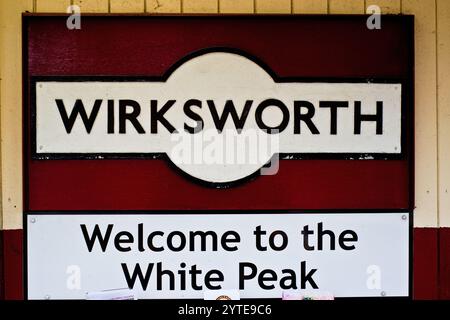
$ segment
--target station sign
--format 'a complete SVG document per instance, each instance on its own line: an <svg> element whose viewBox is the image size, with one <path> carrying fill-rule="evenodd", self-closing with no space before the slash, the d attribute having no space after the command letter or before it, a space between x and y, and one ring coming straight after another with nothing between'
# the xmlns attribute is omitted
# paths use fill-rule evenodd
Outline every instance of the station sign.
<svg viewBox="0 0 450 320"><path fill-rule="evenodd" d="M144 213L138 214L108 213L100 214L92 212L83 214L28 214L26 220L27 229L28 299L44 299L47 295L54 299L84 299L86 293L108 289L131 288L138 299L203 299L205 292L213 290L238 290L242 298L281 298L283 292L330 292L336 297L400 297L409 295L409 232L410 220L407 212L341 213L332 212L317 214L269 212L263 214L256 212L212 213Z"/></svg>
<svg viewBox="0 0 450 320"><path fill-rule="evenodd" d="M382 16L382 29L368 29L365 15L256 15L150 16L84 15L81 30L66 29L66 15L24 15L23 87L24 230L24 291L29 299L92 299L116 294L139 299L202 299L231 291L242 299L323 296L354 298L371 297L411 297L412 288L411 256L414 201L414 29L412 16Z"/></svg>
<svg viewBox="0 0 450 320"><path fill-rule="evenodd" d="M185 173L194 178L211 183L227 183L242 179L255 173L275 156L285 159L312 158L323 155L333 158L356 159L378 159L399 158L402 154L402 87L400 83L334 82L302 82L298 79L279 79L254 58L237 50L206 49L183 58L160 79L138 79L126 77L52 77L34 78L32 82L34 114L33 155L39 159L63 158L67 159L80 158L100 159L119 157L137 158L165 156Z"/></svg>

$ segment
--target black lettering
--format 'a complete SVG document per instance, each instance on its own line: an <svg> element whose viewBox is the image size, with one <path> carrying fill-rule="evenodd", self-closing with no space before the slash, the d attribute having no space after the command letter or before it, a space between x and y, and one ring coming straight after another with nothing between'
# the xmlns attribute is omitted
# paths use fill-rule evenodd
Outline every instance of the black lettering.
<svg viewBox="0 0 450 320"><path fill-rule="evenodd" d="M323 223L321 222L319 223L318 224L318 232L317 237L318 235L318 250L323 250L323 239L324 235L328 235L330 239L330 250L335 250L335 234L330 230L323 230Z"/></svg>
<svg viewBox="0 0 450 320"><path fill-rule="evenodd" d="M145 250L143 243L143 223L139 223L138 226L138 248L139 252L144 252Z"/></svg>
<svg viewBox="0 0 450 320"><path fill-rule="evenodd" d="M252 279L255 277L257 273L257 269L255 265L251 263L243 262L239 264L239 289L244 291L245 287L245 281L248 280ZM245 274L245 268L249 268L251 270L250 274Z"/></svg>
<svg viewBox="0 0 450 320"><path fill-rule="evenodd" d="M312 121L312 119L315 113L315 109L313 104L307 101L294 101L294 134L299 134L301 133L300 124L302 120L307 126L312 134L319 134L320 132L319 131ZM307 112L304 114L301 113L301 109L302 107L306 108Z"/></svg>
<svg viewBox="0 0 450 320"><path fill-rule="evenodd" d="M259 104L255 112L255 119L257 124L260 129L264 130L269 134L282 132L287 126L289 122L290 114L289 116L289 111L285 104L281 101L276 99L266 99ZM265 124L262 119L262 114L264 110L270 106L274 106L279 108L283 115L281 123L277 126L273 127L270 127Z"/></svg>
<svg viewBox="0 0 450 320"><path fill-rule="evenodd" d="M181 251L185 248L186 244L186 239L183 233L179 231L174 231L170 233L169 234L167 238L167 245L169 249L176 252ZM180 239L180 243L177 248L173 243L173 238L177 235Z"/></svg>
<svg viewBox="0 0 450 320"><path fill-rule="evenodd" d="M80 226L82 231L85 242L89 251L90 252L91 252L96 241L97 238L99 243L99 244L103 252L106 250L109 240L113 228L113 224L109 224L106 231L105 236L103 236L98 225L99 224L96 224L92 233L92 235L90 238L85 224L81 224Z"/></svg>
<svg viewBox="0 0 450 320"><path fill-rule="evenodd" d="M205 274L205 280L204 278L205 285L207 289L212 290L222 289L222 286L219 284L214 285L213 282L223 282L224 280L224 278L223 273L218 270L214 269L209 271Z"/></svg>
<svg viewBox="0 0 450 320"><path fill-rule="evenodd" d="M176 129L164 118L164 114L175 104L176 100L168 100L158 112L157 107L158 101L156 100L151 100L151 133L153 134L157 134L158 132L158 122L159 122L171 133L177 132L176 131Z"/></svg>
<svg viewBox="0 0 450 320"><path fill-rule="evenodd" d="M364 121L376 121L376 134L379 135L383 134L383 101L377 101L376 106L376 114L372 115L366 115L361 114L361 101L355 101L354 104L355 109L354 122L354 134L361 134L361 123Z"/></svg>
<svg viewBox="0 0 450 320"><path fill-rule="evenodd" d="M191 274L191 285L194 290L202 290L202 286L197 284L197 275L199 275L201 274L201 270L198 270L196 265L192 265L189 271L190 276Z"/></svg>
<svg viewBox="0 0 450 320"><path fill-rule="evenodd" d="M317 289L318 289L318 287L312 277L313 275L317 270L318 269L311 269L306 275L306 261L302 261L301 264L301 289L305 289L306 288L306 284L309 282L312 288Z"/></svg>
<svg viewBox="0 0 450 320"><path fill-rule="evenodd" d="M133 243L134 239L132 234L129 232L125 231L121 231L115 236L114 243L117 250L121 252L127 252L131 250L131 248L130 246L124 247L121 246L121 244L126 244Z"/></svg>
<svg viewBox="0 0 450 320"><path fill-rule="evenodd" d="M283 269L282 272L283 276L280 281L280 286L281 288L286 290L291 289L297 289L296 279L296 275L294 271L290 269Z"/></svg>
<svg viewBox="0 0 450 320"><path fill-rule="evenodd" d="M169 270L166 270L162 268L162 264L163 263L159 262L157 264L157 290L162 290L162 279L164 275L168 277L169 277L169 290L175 290L175 276L173 272Z"/></svg>
<svg viewBox="0 0 450 320"><path fill-rule="evenodd" d="M162 237L164 234L164 232L160 231L155 231L151 233L150 234L147 239L147 244L151 251L159 252L164 251L164 248L162 247L158 247L154 246L153 242L153 238L156 236L158 236Z"/></svg>
<svg viewBox="0 0 450 320"><path fill-rule="evenodd" d="M127 284L129 288L129 289L133 289L137 278L139 278L139 281L143 290L146 290L148 286L148 282L149 282L153 267L153 263L149 263L144 277L143 273L142 275L142 271L139 264L135 264L135 269L134 267L133 273L131 277L130 276L127 265L126 263L121 263L122 269L124 273Z"/></svg>
<svg viewBox="0 0 450 320"><path fill-rule="evenodd" d="M112 134L115 132L114 123L115 119L114 108L114 100L108 100L107 103L108 110L107 127L107 132L108 134Z"/></svg>
<svg viewBox="0 0 450 320"><path fill-rule="evenodd" d="M338 108L348 108L348 102L346 101L320 101L319 103L319 107L324 108L330 108L330 134L335 135L337 134L337 112Z"/></svg>
<svg viewBox="0 0 450 320"><path fill-rule="evenodd" d="M186 266L186 265L183 261L181 264L180 262L180 267L183 268L183 269L179 270L178 273L180 277L180 290L186 290L186 271L184 269Z"/></svg>
<svg viewBox="0 0 450 320"><path fill-rule="evenodd" d="M339 244L342 249L347 250L353 250L355 249L355 245L346 245L345 242L354 242L358 241L358 237L356 233L352 230L346 230L342 232L339 237ZM346 237L348 234L349 238Z"/></svg>
<svg viewBox="0 0 450 320"><path fill-rule="evenodd" d="M56 99L55 101L65 128L67 133L71 133L73 127L78 115L80 115L88 135L91 131L99 111L102 101L101 99L96 99L92 110L89 116L87 114L85 108L81 99L77 99L69 117L67 113L62 99Z"/></svg>
<svg viewBox="0 0 450 320"><path fill-rule="evenodd" d="M308 225L305 225L302 230L301 233L303 236L303 243L304 249L310 251L314 250L314 246L311 246L309 243L309 235L315 234L314 233L314 231L310 230Z"/></svg>
<svg viewBox="0 0 450 320"><path fill-rule="evenodd" d="M262 271L261 271L258 277L258 283L261 288L265 290L275 289L275 285L273 284L267 284L264 282L268 281L272 281L272 282L277 280L277 276L275 272L272 270L267 269Z"/></svg>
<svg viewBox="0 0 450 320"><path fill-rule="evenodd" d="M269 244L271 248L275 251L281 251L285 249L287 247L288 243L288 238L285 232L281 231L282 230L279 230L272 232L269 237ZM280 245L278 247L275 243L275 237L278 235L280 235L282 239L282 241Z"/></svg>
<svg viewBox="0 0 450 320"><path fill-rule="evenodd" d="M206 251L207 243L207 236L210 236L212 239L212 246L211 250L213 251L217 251L217 242L218 244L217 238L217 234L213 231L209 231L205 232L201 231L191 231L190 234L190 251L195 251L195 238L198 236L200 239L201 247L201 251Z"/></svg>
<svg viewBox="0 0 450 320"><path fill-rule="evenodd" d="M196 127L189 126L189 125L185 123L184 126L185 131L192 134L199 132L203 129L204 125L203 118L202 120L201 116L194 112L191 108L191 107L196 106L200 108L202 108L202 102L199 100L195 99L191 99L185 102L184 107L183 107L185 115L187 116L191 119L197 122L197 123Z"/></svg>
<svg viewBox="0 0 450 320"><path fill-rule="evenodd" d="M227 251L234 251L238 250L238 247L236 245L232 246L229 246L228 243L239 243L240 241L240 237L238 233L234 231L228 231L224 233L221 238L221 244L223 249Z"/></svg>
<svg viewBox="0 0 450 320"><path fill-rule="evenodd" d="M139 103L133 100L119 100L119 134L126 134L126 121L128 120L134 127L139 134L144 134L145 131L139 122L137 118L139 116L141 109ZM131 107L132 111L127 113L127 107Z"/></svg>
<svg viewBox="0 0 450 320"><path fill-rule="evenodd" d="M243 129L251 107L253 100L246 100L241 116L239 117L237 113L236 109L232 100L227 100L225 103L224 108L220 117L219 116L217 109L213 100L206 100L211 113L212 118L218 132L222 132L229 115L231 115L234 124L239 133Z"/></svg>
<svg viewBox="0 0 450 320"><path fill-rule="evenodd" d="M261 236L266 234L266 231L262 230L260 224L259 227L258 225L253 233L255 235L256 239L256 247L258 251L267 251L267 246L263 246L261 243Z"/></svg>

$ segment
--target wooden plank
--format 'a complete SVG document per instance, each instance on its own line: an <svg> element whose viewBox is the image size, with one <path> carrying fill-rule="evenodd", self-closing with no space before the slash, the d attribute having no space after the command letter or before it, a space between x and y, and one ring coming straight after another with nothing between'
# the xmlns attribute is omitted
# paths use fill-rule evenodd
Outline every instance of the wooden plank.
<svg viewBox="0 0 450 320"><path fill-rule="evenodd" d="M66 13L68 7L70 6L71 2L70 0L37 0L36 3L36 12L40 12L59 13Z"/></svg>
<svg viewBox="0 0 450 320"><path fill-rule="evenodd" d="M83 12L96 13L101 13L108 12L109 10L109 1L107 0L74 0L72 4L80 6L81 11L81 15Z"/></svg>
<svg viewBox="0 0 450 320"><path fill-rule="evenodd" d="M380 7L382 15L383 14L399 14L401 11L401 0L366 0L366 11L368 7L372 5L376 5Z"/></svg>
<svg viewBox="0 0 450 320"><path fill-rule="evenodd" d="M416 206L414 218L415 226L426 227L436 227L438 219L437 194L437 133L436 76L436 29L435 0L402 0L402 14L415 14L415 196Z"/></svg>
<svg viewBox="0 0 450 320"><path fill-rule="evenodd" d="M273 14L281 13L279 14L286 13L291 13L291 1L289 0L256 0L255 14L256 13L275 13Z"/></svg>
<svg viewBox="0 0 450 320"><path fill-rule="evenodd" d="M254 11L254 0L219 0L219 12L222 13L253 13Z"/></svg>
<svg viewBox="0 0 450 320"><path fill-rule="evenodd" d="M364 5L364 0L329 0L329 13L334 14L362 14L365 12Z"/></svg>
<svg viewBox="0 0 450 320"><path fill-rule="evenodd" d="M293 13L314 14L326 14L328 9L328 4L327 0L293 0Z"/></svg>
<svg viewBox="0 0 450 320"><path fill-rule="evenodd" d="M22 172L22 35L21 14L26 11L33 12L33 0L0 0L0 81L1 143L1 178L2 220L4 229L18 229L22 227L23 201Z"/></svg>
<svg viewBox="0 0 450 320"><path fill-rule="evenodd" d="M145 10L145 1L143 0L110 0L110 12L113 13L143 13Z"/></svg>
<svg viewBox="0 0 450 320"><path fill-rule="evenodd" d="M450 227L450 133L450 0L437 0L437 48L438 96L438 153L439 205L439 226L444 227Z"/></svg>
<svg viewBox="0 0 450 320"><path fill-rule="evenodd" d="M182 3L182 12L185 13L218 13L218 0L183 0Z"/></svg>
<svg viewBox="0 0 450 320"><path fill-rule="evenodd" d="M180 13L181 11L181 0L146 0L146 12L153 13Z"/></svg>

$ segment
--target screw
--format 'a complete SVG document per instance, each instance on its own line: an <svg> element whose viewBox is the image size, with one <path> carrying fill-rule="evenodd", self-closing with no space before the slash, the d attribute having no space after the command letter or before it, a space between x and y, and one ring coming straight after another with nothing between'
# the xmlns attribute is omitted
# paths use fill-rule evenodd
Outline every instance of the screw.
<svg viewBox="0 0 450 320"><path fill-rule="evenodd" d="M35 223L36 221L36 219L35 218L31 218L30 221L31 223Z"/></svg>
<svg viewBox="0 0 450 320"><path fill-rule="evenodd" d="M386 292L385 291L381 291L381 296L385 297L386 296Z"/></svg>
<svg viewBox="0 0 450 320"><path fill-rule="evenodd" d="M406 215L402 215L401 219L402 217L402 220L406 220L407 218L407 216Z"/></svg>

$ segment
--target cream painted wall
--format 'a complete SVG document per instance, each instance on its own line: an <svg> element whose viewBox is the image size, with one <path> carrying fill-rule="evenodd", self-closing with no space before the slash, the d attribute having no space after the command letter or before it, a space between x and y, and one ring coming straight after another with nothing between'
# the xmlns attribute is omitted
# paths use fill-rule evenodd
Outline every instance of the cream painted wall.
<svg viewBox="0 0 450 320"><path fill-rule="evenodd" d="M21 13L25 11L34 12L64 12L67 5L72 4L80 5L82 12L179 13L320 13L340 14L347 13L362 14L367 6L374 4L379 5L383 13L398 14L414 14L416 23L416 64L415 68L416 76L415 100L416 114L416 191L415 227L423 227L450 226L450 20L450 0L445 0L0 0L0 101L1 135L1 212L0 227L7 229L15 229L22 228L22 137L21 126L22 122L21 107Z"/></svg>

